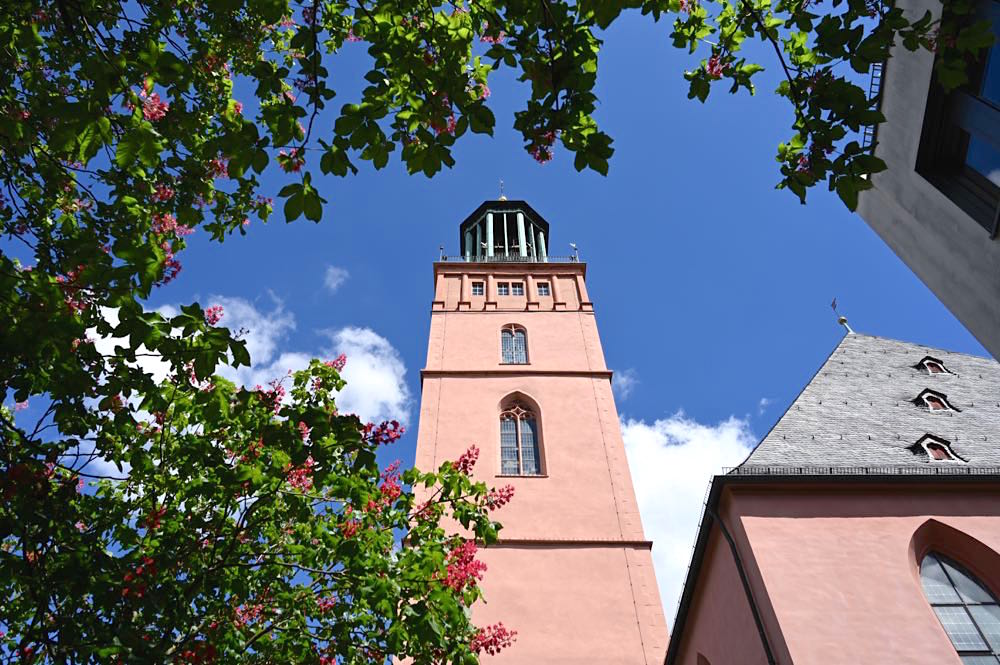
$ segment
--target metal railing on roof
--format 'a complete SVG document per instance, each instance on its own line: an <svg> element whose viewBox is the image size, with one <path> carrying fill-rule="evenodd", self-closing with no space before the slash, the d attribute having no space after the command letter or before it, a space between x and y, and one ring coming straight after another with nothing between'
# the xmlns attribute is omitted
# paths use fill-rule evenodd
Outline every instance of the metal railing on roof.
<svg viewBox="0 0 1000 665"><path fill-rule="evenodd" d="M957 475L980 476L1000 475L1000 467L971 466L951 464L947 465L928 465L921 466L798 466L743 465L738 467L728 467L723 469L724 475L743 476L846 476L869 475L903 476L908 475L922 476L935 475Z"/></svg>
<svg viewBox="0 0 1000 665"><path fill-rule="evenodd" d="M541 257L523 256L515 254L503 254L505 255L479 256L474 256L468 257L460 255L455 256L441 255L439 260L443 262L491 263L575 263L580 261L579 256L551 256Z"/></svg>
<svg viewBox="0 0 1000 665"><path fill-rule="evenodd" d="M875 62L871 64L870 73L870 80L868 97L869 101L873 101L877 100L876 110L880 110L882 102L882 87L884 67L884 63ZM877 135L878 127L878 123L873 123L863 127L861 144L862 148L869 148L873 146Z"/></svg>

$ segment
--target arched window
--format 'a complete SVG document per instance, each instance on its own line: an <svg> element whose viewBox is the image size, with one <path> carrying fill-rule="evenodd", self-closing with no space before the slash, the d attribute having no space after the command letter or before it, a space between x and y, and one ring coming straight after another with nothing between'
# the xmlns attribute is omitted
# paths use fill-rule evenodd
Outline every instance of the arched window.
<svg viewBox="0 0 1000 665"><path fill-rule="evenodd" d="M501 336L502 364L527 364L527 352L526 333L525 329L512 324L502 329Z"/></svg>
<svg viewBox="0 0 1000 665"><path fill-rule="evenodd" d="M537 475L541 474L539 449L537 417L532 411L524 408L520 403L515 402L500 414L501 473L505 475Z"/></svg>
<svg viewBox="0 0 1000 665"><path fill-rule="evenodd" d="M967 571L938 553L930 552L924 557L920 567L920 576L924 593L964 664L969 665L998 665L1000 661L1000 605L995 597Z"/></svg>

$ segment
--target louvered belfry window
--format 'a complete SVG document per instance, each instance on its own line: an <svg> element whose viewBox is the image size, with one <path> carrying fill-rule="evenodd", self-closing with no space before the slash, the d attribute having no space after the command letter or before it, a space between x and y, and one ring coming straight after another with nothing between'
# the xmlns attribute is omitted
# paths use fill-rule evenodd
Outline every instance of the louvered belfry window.
<svg viewBox="0 0 1000 665"><path fill-rule="evenodd" d="M923 558L920 569L921 583L926 597L964 665L998 665L1000 661L1000 605L995 597L972 575L957 564L932 551Z"/></svg>
<svg viewBox="0 0 1000 665"><path fill-rule="evenodd" d="M540 470L537 425L537 420L534 414L516 403L500 415L501 473L505 475L540 475Z"/></svg>
<svg viewBox="0 0 1000 665"><path fill-rule="evenodd" d="M526 333L524 329L513 326L502 329L502 363L507 364L527 364L526 341Z"/></svg>

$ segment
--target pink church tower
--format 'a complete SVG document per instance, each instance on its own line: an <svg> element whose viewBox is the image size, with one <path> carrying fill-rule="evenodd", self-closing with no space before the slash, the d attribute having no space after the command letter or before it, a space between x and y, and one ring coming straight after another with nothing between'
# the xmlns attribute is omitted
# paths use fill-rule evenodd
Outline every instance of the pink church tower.
<svg viewBox="0 0 1000 665"><path fill-rule="evenodd" d="M650 543L644 536L622 440L618 416L586 281L586 265L575 257L550 257L549 224L524 201L486 201L460 225L460 255L434 263L434 292L426 367L422 371L422 393L416 461L419 468L435 468L446 460L455 460L474 442L482 451L474 474L492 486L514 485L515 499L501 510L501 542L480 553L488 568L483 586L487 602L474 608L473 619L479 626L501 621L519 633L516 645L489 660L537 665L549 663L662 664L668 637L652 564Z"/></svg>

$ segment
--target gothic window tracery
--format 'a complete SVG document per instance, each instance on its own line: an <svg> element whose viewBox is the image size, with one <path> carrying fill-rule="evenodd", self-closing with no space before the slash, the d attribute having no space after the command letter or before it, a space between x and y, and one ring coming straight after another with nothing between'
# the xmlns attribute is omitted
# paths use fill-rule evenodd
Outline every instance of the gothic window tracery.
<svg viewBox="0 0 1000 665"><path fill-rule="evenodd" d="M1000 605L994 595L975 577L956 563L935 552L929 552L922 561L920 568L921 584L926 598L932 607L942 626L965 665L1000 665Z"/></svg>
<svg viewBox="0 0 1000 665"><path fill-rule="evenodd" d="M506 475L540 475L541 471L538 438L537 418L534 412L525 408L519 402L515 402L500 414L501 474Z"/></svg>

